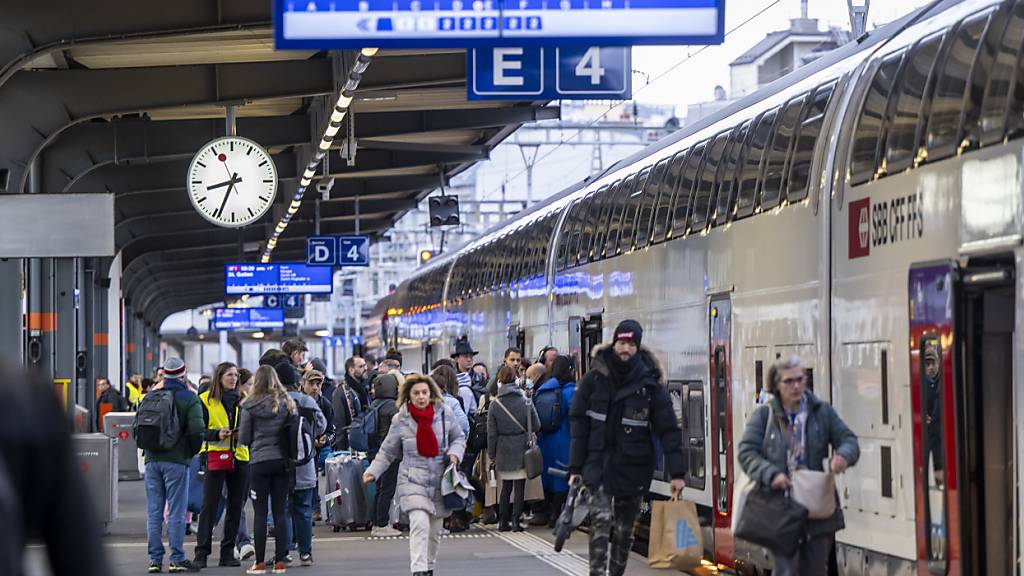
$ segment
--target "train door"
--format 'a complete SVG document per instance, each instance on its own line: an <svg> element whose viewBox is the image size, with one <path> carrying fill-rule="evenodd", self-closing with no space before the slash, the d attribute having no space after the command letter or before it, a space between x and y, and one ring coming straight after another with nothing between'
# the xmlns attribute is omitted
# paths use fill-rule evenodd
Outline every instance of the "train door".
<svg viewBox="0 0 1024 576"><path fill-rule="evenodd" d="M731 356L731 302L728 296L712 298L709 308L709 323L710 327L709 352L711 411L711 426L714 517L713 527L714 533L715 563L732 566L735 555L731 526L733 471L732 419L730 386Z"/></svg>
<svg viewBox="0 0 1024 576"><path fill-rule="evenodd" d="M421 353L423 360L423 374L430 374L431 368L436 360L436 355L433 343L430 341L424 341L421 345Z"/></svg>
<svg viewBox="0 0 1024 576"><path fill-rule="evenodd" d="M569 339L569 348L566 354L575 359L576 365L579 369L579 379L586 373L590 365L590 355L594 347L602 342L603 334L603 322L601 314L592 314L585 319L580 316L573 316L568 319Z"/></svg>
<svg viewBox="0 0 1024 576"><path fill-rule="evenodd" d="M992 261L960 270L955 263L923 265L912 269L909 278L910 362L914 441L915 495L919 575L1014 574L1016 553L1013 516L1017 489L1013 445L1014 420L1012 387L1014 304L1012 263Z"/></svg>
<svg viewBox="0 0 1024 576"><path fill-rule="evenodd" d="M508 347L514 347L519 349L524 355L528 353L526 341L526 331L521 328L520 324L518 322L510 324L508 329L507 338Z"/></svg>

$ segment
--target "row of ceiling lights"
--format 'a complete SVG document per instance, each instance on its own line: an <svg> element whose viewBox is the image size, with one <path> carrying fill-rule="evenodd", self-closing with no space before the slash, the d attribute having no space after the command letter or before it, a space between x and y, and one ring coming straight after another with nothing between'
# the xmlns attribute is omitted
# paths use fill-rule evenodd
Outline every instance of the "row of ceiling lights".
<svg viewBox="0 0 1024 576"><path fill-rule="evenodd" d="M378 52L378 48L362 48L343 85L316 153L310 160L301 178L296 192L286 212L278 223L265 248L261 260L264 264L269 262L272 253L275 248L280 237L299 208L305 191L315 176L317 167L326 155L331 147L334 139L339 131L351 105L356 90L363 74L369 65L371 58Z"/></svg>

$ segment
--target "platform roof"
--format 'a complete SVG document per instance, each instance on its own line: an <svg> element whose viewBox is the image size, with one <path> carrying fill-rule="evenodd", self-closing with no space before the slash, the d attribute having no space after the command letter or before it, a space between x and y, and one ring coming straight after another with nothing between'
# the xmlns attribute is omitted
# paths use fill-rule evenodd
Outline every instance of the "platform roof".
<svg viewBox="0 0 1024 576"><path fill-rule="evenodd" d="M58 193L111 192L115 194L115 237L123 268L122 291L135 312L157 326L169 313L223 300L223 263L244 258L255 262L294 189L310 149L323 133L314 118L336 92L355 54L347 52L285 52L273 50L270 0L178 0L170 4L153 0L38 0L7 3L0 31L0 193ZM558 117L558 110L539 103L467 102L463 50L382 50L374 57L361 82L352 107L355 162L351 163L340 145L329 154L330 175L336 179L331 198L321 203L321 233L340 234L355 232L355 198L359 196L360 232L380 235L438 185L441 176L449 177L488 157L489 151L523 123ZM185 171L193 153L208 140L224 135L227 105L236 106L238 134L261 142L273 155L281 181L278 203L260 222L240 232L211 225L193 210L185 190ZM304 259L306 236L314 231L312 194L306 200L274 251L274 261Z"/></svg>

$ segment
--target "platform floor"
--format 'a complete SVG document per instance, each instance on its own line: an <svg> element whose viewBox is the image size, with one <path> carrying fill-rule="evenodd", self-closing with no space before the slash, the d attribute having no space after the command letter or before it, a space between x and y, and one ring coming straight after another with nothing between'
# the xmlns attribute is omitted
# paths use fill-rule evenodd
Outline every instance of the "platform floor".
<svg viewBox="0 0 1024 576"><path fill-rule="evenodd" d="M559 555L553 552L550 530L537 528L521 533L501 533L491 529L474 527L469 531L443 538L435 573L439 576L588 576L586 534L577 533ZM335 533L321 522L314 529L313 553L315 565L311 567L294 567L287 571L302 576L332 576L349 575L372 576L395 576L409 573L408 540L406 536L390 538L371 538L369 532ZM146 547L145 495L142 481L122 481L119 487L119 519L111 526L105 541L113 576L131 576L146 573L148 561ZM649 569L643 556L634 553L626 572L631 576L665 575L680 573ZM27 575L44 576L49 574L44 555L38 548L30 549L27 561ZM244 566L240 568L209 567L202 574L244 574ZM186 536L186 554L191 558L195 543L195 536Z"/></svg>

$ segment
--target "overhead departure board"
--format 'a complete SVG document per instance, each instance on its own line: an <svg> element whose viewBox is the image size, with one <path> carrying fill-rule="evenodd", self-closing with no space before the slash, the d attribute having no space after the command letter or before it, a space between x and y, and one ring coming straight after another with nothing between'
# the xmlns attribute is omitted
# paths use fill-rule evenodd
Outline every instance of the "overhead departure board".
<svg viewBox="0 0 1024 576"><path fill-rule="evenodd" d="M280 308L216 308L213 325L216 330L272 329L284 327L284 309Z"/></svg>
<svg viewBox="0 0 1024 576"><path fill-rule="evenodd" d="M308 266L303 263L273 263L265 264L243 263L225 265L225 291L226 295L263 294L330 294L333 289L333 269L329 267Z"/></svg>
<svg viewBox="0 0 1024 576"><path fill-rule="evenodd" d="M275 0L275 46L280 49L329 49L370 47L387 48L472 47L543 45L578 45L599 46L658 44L720 44L724 38L724 0Z"/></svg>

